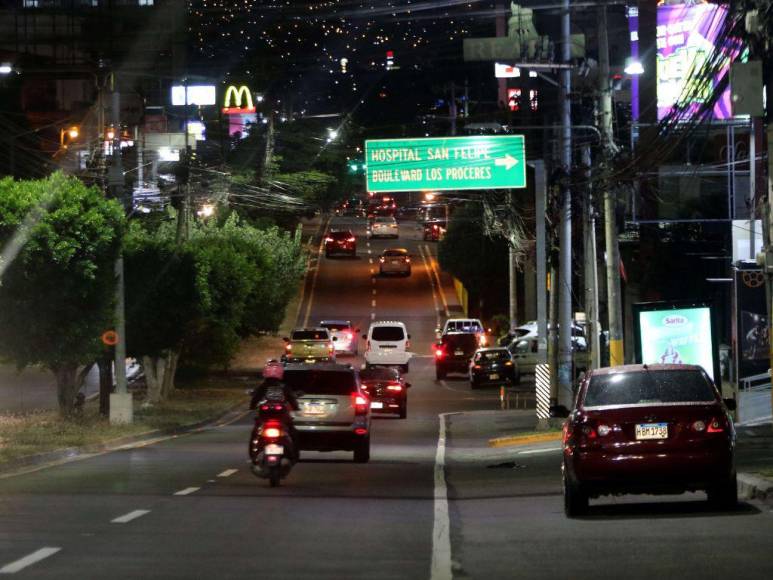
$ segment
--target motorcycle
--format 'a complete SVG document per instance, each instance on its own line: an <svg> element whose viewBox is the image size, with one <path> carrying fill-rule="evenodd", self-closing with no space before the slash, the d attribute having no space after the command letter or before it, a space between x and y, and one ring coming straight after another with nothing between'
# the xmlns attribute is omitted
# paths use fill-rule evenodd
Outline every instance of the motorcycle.
<svg viewBox="0 0 773 580"><path fill-rule="evenodd" d="M267 400L260 403L250 441L249 452L252 463L251 469L254 475L264 479L268 479L271 487L277 487L282 479L286 478L293 466L297 461L297 450L289 429L291 419L286 401Z"/></svg>

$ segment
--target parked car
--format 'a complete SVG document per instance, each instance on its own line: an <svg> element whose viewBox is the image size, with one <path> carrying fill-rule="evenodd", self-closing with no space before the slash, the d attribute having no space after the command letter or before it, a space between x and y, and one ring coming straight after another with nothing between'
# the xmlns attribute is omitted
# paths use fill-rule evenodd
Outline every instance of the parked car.
<svg viewBox="0 0 773 580"><path fill-rule="evenodd" d="M399 366L404 373L409 372L409 365L412 354L410 350L410 336L404 323L397 321L376 321L371 323L367 333L361 337L367 341L364 355L366 368L374 366Z"/></svg>
<svg viewBox="0 0 773 580"><path fill-rule="evenodd" d="M467 374L469 371L469 364L473 356L479 347L478 336L472 333L450 332L443 335L440 340L435 346L435 355L436 379L439 380L445 379L448 373L458 373Z"/></svg>
<svg viewBox="0 0 773 580"><path fill-rule="evenodd" d="M407 390L411 385L404 378L397 369L386 367L374 367L376 368L365 369L360 372L360 377L362 388L367 394L371 402L371 412L376 413L396 413L401 418L407 418Z"/></svg>
<svg viewBox="0 0 773 580"><path fill-rule="evenodd" d="M383 276L387 274L399 274L405 276L411 276L411 257L406 249L402 248L390 248L383 251L379 259L379 274Z"/></svg>
<svg viewBox="0 0 773 580"><path fill-rule="evenodd" d="M332 337L336 354L345 354L356 355L358 351L358 334L361 329L353 327L351 321L345 320L324 320L320 322L319 326L327 329Z"/></svg>
<svg viewBox="0 0 773 580"><path fill-rule="evenodd" d="M335 362L335 350L334 346L336 339L330 336L328 329L320 327L318 328L299 328L292 331L291 336L283 339L285 343L285 353L283 357L283 362L302 362L311 363L328 361Z"/></svg>
<svg viewBox="0 0 773 580"><path fill-rule="evenodd" d="M371 421L370 400L361 388L356 372L348 365L326 363L311 365L290 364L285 368L283 380L296 392L299 409L293 412L293 426L297 433L299 450L317 450L321 451L344 450L354 451L354 461L358 463L368 462L370 457L370 425Z"/></svg>
<svg viewBox="0 0 773 580"><path fill-rule="evenodd" d="M570 517L586 513L590 498L611 494L647 493L652 494L706 491L709 501L719 507L732 507L738 502L734 456L736 434L728 411L735 408L735 400L724 400L702 367L694 365L648 365L644 364L590 370L581 382L573 411L561 406L552 407L552 415L567 418L564 425L562 465L565 513Z"/></svg>
<svg viewBox="0 0 773 580"><path fill-rule="evenodd" d="M515 363L522 374L534 374L536 366L541 360L538 350L539 339L538 340L537 335L514 339L506 348L511 354ZM590 368L590 353L586 350L580 350L574 349L572 355L573 364L576 376Z"/></svg>
<svg viewBox="0 0 773 580"><path fill-rule="evenodd" d="M331 230L325 238L325 256L328 257L336 253L343 253L353 257L356 256L356 238L350 230Z"/></svg>
<svg viewBox="0 0 773 580"><path fill-rule="evenodd" d="M392 238L399 238L399 230L397 222L395 218L390 216L376 216L373 220L372 225L370 225L369 232L371 238L385 237Z"/></svg>
<svg viewBox="0 0 773 580"><path fill-rule="evenodd" d="M501 384L505 383L516 384L520 383L520 374L508 350L504 348L483 348L477 350L469 364L469 377L472 390L484 384Z"/></svg>

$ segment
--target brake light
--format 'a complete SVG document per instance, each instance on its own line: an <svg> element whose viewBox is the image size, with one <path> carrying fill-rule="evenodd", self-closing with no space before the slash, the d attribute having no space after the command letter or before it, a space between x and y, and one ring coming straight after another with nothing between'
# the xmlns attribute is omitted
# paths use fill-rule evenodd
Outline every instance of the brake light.
<svg viewBox="0 0 773 580"><path fill-rule="evenodd" d="M281 411L284 410L284 406L280 404L276 404L273 406L273 410L277 411Z"/></svg>
<svg viewBox="0 0 773 580"><path fill-rule="evenodd" d="M353 405L355 409L355 415L362 415L367 414L369 407L369 402L367 398L361 395L357 394L353 394L352 397L353 401Z"/></svg>
<svg viewBox="0 0 773 580"><path fill-rule="evenodd" d="M260 410L263 411L267 411L269 410L269 406L270 405L264 404L260 406Z"/></svg>
<svg viewBox="0 0 773 580"><path fill-rule="evenodd" d="M568 422L565 422L562 428L562 442L565 446L566 445L569 439L570 435L569 426Z"/></svg>
<svg viewBox="0 0 773 580"><path fill-rule="evenodd" d="M385 388L387 388L387 390L396 391L402 391L402 386L398 385L389 385Z"/></svg>
<svg viewBox="0 0 773 580"><path fill-rule="evenodd" d="M351 237L346 240L351 243L352 243L356 241L355 238L356 237Z"/></svg>
<svg viewBox="0 0 773 580"><path fill-rule="evenodd" d="M707 433L719 433L724 432L725 428L723 422L718 419L714 419L710 421L707 427Z"/></svg>
<svg viewBox="0 0 773 580"><path fill-rule="evenodd" d="M332 242L335 240L331 237L326 237L325 240L327 242Z"/></svg>
<svg viewBox="0 0 773 580"><path fill-rule="evenodd" d="M439 359L444 357L445 355L445 351L442 349L439 348L435 350L435 357Z"/></svg>
<svg viewBox="0 0 773 580"><path fill-rule="evenodd" d="M366 428L359 427L354 430L354 433L357 435L366 435L368 431L367 430Z"/></svg>
<svg viewBox="0 0 773 580"><path fill-rule="evenodd" d="M273 439L281 437L282 433L281 429L274 427L267 427L263 429L262 434L264 437Z"/></svg>
<svg viewBox="0 0 773 580"><path fill-rule="evenodd" d="M292 345L293 344L289 343L285 345L285 348L288 353L289 352L292 350Z"/></svg>
<svg viewBox="0 0 773 580"><path fill-rule="evenodd" d="M582 432L584 436L588 439L593 439L597 438L598 435L596 431L592 426L586 425L582 428Z"/></svg>
<svg viewBox="0 0 773 580"><path fill-rule="evenodd" d="M474 367L476 369L480 369L482 368L481 365L477 364L475 364Z"/></svg>

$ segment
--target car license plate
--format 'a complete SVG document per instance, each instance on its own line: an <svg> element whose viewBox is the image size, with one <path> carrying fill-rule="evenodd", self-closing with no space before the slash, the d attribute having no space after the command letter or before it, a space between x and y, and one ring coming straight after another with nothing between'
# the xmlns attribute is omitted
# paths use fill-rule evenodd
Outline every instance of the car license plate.
<svg viewBox="0 0 773 580"><path fill-rule="evenodd" d="M667 439L668 437L668 423L650 423L648 424L636 424L635 429L636 440Z"/></svg>
<svg viewBox="0 0 773 580"><path fill-rule="evenodd" d="M391 264L396 265L398 265L400 262L397 260L393 260L392 259Z"/></svg>
<svg viewBox="0 0 773 580"><path fill-rule="evenodd" d="M325 413L324 406L320 404L306 404L304 407L304 415L322 415Z"/></svg>
<svg viewBox="0 0 773 580"><path fill-rule="evenodd" d="M456 355L454 356L461 356L465 353L464 352L463 350L456 350L454 354Z"/></svg>
<svg viewBox="0 0 773 580"><path fill-rule="evenodd" d="M374 401L372 402L371 403L371 408L374 409L382 409L383 407L383 402Z"/></svg>
<svg viewBox="0 0 773 580"><path fill-rule="evenodd" d="M282 445L272 444L268 444L265 448L265 455L282 455L284 452L284 448Z"/></svg>
<svg viewBox="0 0 773 580"><path fill-rule="evenodd" d="M495 374L490 374L489 377L490 380L498 380L499 378L499 374L493 373Z"/></svg>
<svg viewBox="0 0 773 580"><path fill-rule="evenodd" d="M381 345L380 348L383 349L392 349L396 348L396 345Z"/></svg>

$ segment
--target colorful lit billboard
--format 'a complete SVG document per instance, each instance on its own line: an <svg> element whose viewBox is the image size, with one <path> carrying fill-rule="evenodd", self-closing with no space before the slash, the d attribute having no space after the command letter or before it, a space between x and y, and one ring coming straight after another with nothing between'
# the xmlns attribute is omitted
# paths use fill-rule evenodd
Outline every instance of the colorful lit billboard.
<svg viewBox="0 0 773 580"><path fill-rule="evenodd" d="M683 307L679 304L669 303L634 304L636 349L637 361L646 364L690 364L702 366L713 380L717 376L718 356L712 324L711 308L707 305L691 305Z"/></svg>
<svg viewBox="0 0 773 580"><path fill-rule="evenodd" d="M661 5L657 6L657 108L659 120L667 116L684 97L688 85L695 74L712 55L718 36L727 16L727 7L715 4L701 3L695 4ZM721 48L726 57L726 63L711 85L707 84L698 99L691 96L691 101L686 110L687 114L697 113L702 103L706 101L722 78L729 74L730 63L740 53L740 44L726 43ZM714 104L713 117L717 119L727 119L732 117L730 91L728 87Z"/></svg>

